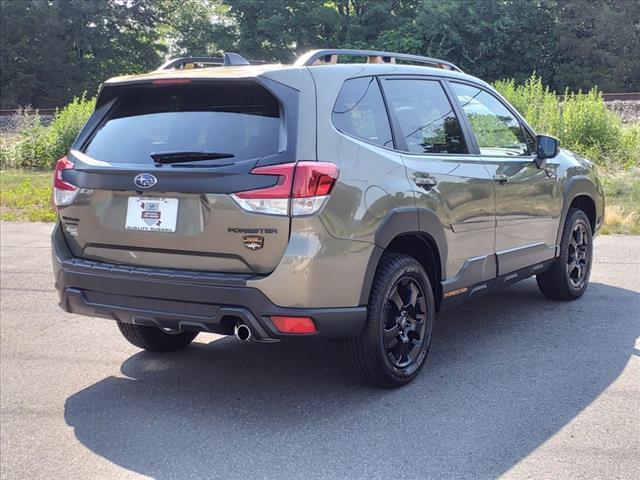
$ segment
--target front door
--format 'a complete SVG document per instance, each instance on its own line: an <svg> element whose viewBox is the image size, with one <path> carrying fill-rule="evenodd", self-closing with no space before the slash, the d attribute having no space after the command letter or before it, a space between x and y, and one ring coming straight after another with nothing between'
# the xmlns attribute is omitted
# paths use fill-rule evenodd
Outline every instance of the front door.
<svg viewBox="0 0 640 480"><path fill-rule="evenodd" d="M496 207L496 228L495 247L498 264L498 274L503 275L554 257L557 229L561 207L561 199L556 175L557 165L551 159L544 168L538 168L534 162L535 141L513 112L498 98L491 93L473 85L451 82L451 87L467 117L483 162L494 182Z"/></svg>

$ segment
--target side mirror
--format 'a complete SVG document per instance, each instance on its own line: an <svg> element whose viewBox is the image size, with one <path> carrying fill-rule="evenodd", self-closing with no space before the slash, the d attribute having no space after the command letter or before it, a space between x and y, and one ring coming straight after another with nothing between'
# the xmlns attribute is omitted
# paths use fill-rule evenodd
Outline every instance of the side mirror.
<svg viewBox="0 0 640 480"><path fill-rule="evenodd" d="M546 163L546 159L553 158L558 154L559 150L559 140L553 137L544 135L537 135L536 140L536 157L534 161L539 168L543 168Z"/></svg>

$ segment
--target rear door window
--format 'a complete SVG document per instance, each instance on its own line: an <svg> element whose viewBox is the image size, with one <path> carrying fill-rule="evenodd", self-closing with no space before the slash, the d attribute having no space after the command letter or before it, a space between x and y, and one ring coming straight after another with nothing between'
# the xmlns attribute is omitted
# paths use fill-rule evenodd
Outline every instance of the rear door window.
<svg viewBox="0 0 640 480"><path fill-rule="evenodd" d="M332 121L335 128L343 133L377 145L392 148L393 144L391 130L384 102L377 82L374 77L361 77L345 81L336 101L332 114Z"/></svg>
<svg viewBox="0 0 640 480"><path fill-rule="evenodd" d="M233 155L231 161L262 157L276 153L280 150L280 106L278 100L260 85L243 83L210 83L188 85L133 87L125 90L105 119L86 145L84 151L89 157L115 164L153 164L152 154L182 152L215 152Z"/></svg>
<svg viewBox="0 0 640 480"><path fill-rule="evenodd" d="M460 123L442 86L439 81L424 79L385 79L384 90L390 108L394 112L401 131L399 135L404 139L406 147L400 144L398 148L412 153L461 154L469 153L461 128Z"/></svg>

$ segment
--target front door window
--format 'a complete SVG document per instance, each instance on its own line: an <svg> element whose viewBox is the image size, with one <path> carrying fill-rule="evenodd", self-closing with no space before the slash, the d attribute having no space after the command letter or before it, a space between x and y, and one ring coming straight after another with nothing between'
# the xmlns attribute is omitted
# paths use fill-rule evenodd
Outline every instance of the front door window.
<svg viewBox="0 0 640 480"><path fill-rule="evenodd" d="M497 98L483 90L466 84L452 83L452 87L468 119L479 146L481 155L498 156L526 156L531 154L522 127L517 119Z"/></svg>

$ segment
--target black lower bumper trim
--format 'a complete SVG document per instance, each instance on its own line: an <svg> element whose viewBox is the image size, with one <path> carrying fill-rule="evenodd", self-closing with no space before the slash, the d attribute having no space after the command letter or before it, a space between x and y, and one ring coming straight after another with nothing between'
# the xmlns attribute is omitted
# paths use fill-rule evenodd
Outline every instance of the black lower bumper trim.
<svg viewBox="0 0 640 480"><path fill-rule="evenodd" d="M275 305L260 291L246 286L247 276L212 274L129 267L79 259L72 256L57 227L53 235L53 265L61 307L68 312L120 321L164 328L197 330L228 335L232 334L234 325L240 321L248 325L256 339L266 341L309 337L332 338L356 337L361 334L366 318L366 307L324 308L286 308ZM273 315L298 316L312 317L318 332L310 335L281 334L268 318Z"/></svg>

